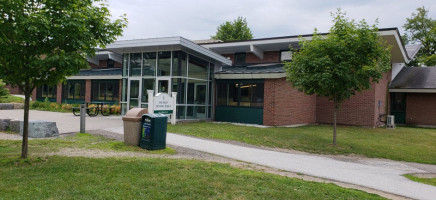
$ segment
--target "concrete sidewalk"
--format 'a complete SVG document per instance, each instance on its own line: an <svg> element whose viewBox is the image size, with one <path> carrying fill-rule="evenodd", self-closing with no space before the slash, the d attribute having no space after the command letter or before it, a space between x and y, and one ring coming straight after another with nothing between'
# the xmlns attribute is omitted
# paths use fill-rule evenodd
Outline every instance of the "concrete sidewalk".
<svg viewBox="0 0 436 200"><path fill-rule="evenodd" d="M60 134L65 133L80 132L80 116L75 116L71 113L49 112L46 111L30 110L29 117L30 120L39 120L55 122L58 128ZM120 116L110 115L112 116L105 116L99 115L95 117L90 117L86 114L86 130L95 130L111 128L122 127L123 123ZM23 120L24 114L24 109L17 109L15 110L0 110L0 118L6 118Z"/></svg>

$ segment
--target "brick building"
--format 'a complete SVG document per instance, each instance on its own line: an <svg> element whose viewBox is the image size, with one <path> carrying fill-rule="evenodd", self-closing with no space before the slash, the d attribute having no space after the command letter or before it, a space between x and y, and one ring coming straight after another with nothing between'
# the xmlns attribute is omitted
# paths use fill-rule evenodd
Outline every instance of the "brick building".
<svg viewBox="0 0 436 200"><path fill-rule="evenodd" d="M92 68L88 70L83 70L76 76L68 77L68 82L51 88L46 86L37 89L34 93L34 99L40 100L47 98L52 101L71 103L79 103L85 101L105 101L109 103L120 103L123 114L133 107L147 107L147 90L158 92L177 92L177 120L208 119L219 121L259 124L275 126L320 123L332 123L333 105L326 98L306 95L292 87L286 80L282 62L292 60L290 48L298 49L301 37L309 41L313 35L305 35L256 39L232 42L210 41L191 41L181 37L159 38L119 41L107 46L107 51L101 52L89 61ZM425 107L422 103L431 104L435 95L424 93L397 92L390 82L404 79L404 74L411 73L404 67L419 49L419 45L407 50L402 43L398 28L379 29L379 33L391 48L391 70L377 83L373 83L371 89L358 93L343 103L337 115L338 124L369 126L374 127L380 125L380 117L389 114L408 113L403 117L408 120L401 121L401 116L397 117L397 122L405 124L436 124L436 120L432 113L424 112L429 109L436 109L436 105ZM407 107L398 112L398 99L407 99ZM436 88L432 85L428 87Z"/></svg>

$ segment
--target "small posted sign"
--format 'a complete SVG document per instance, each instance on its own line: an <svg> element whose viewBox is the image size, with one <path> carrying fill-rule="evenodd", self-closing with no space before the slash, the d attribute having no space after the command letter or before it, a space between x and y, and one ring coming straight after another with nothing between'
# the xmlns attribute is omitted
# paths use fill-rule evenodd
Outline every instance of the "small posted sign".
<svg viewBox="0 0 436 200"><path fill-rule="evenodd" d="M172 114L174 109L173 100L173 98L166 93L158 93L154 98L154 113L168 114Z"/></svg>

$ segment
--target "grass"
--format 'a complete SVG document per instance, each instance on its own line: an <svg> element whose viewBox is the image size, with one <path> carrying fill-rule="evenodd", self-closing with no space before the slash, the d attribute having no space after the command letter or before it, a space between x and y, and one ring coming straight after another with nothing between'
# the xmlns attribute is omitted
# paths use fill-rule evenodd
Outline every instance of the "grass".
<svg viewBox="0 0 436 200"><path fill-rule="evenodd" d="M422 183L430 185L436 186L436 178L421 178L414 176L410 174L405 174L407 175L403 175L407 178L413 181Z"/></svg>
<svg viewBox="0 0 436 200"><path fill-rule="evenodd" d="M276 127L264 128L241 126L224 123L197 122L172 125L168 125L168 132L185 134L199 137L216 139L231 140L237 141L260 146L273 147L297 150L311 153L344 155L355 154L375 158L384 158L394 160L406 161L432 164L436 164L436 129L421 128L399 127L395 129L354 127L348 126L339 126L337 134L337 147L332 146L332 127L325 125L315 125L292 128Z"/></svg>
<svg viewBox="0 0 436 200"><path fill-rule="evenodd" d="M148 158L107 158L95 159L79 157L70 158L64 157L48 157L23 162L11 160L7 163L0 163L0 199L383 199L379 196L352 189L347 189L331 184L311 182L258 172L233 168L227 164L209 163L191 160L179 160Z"/></svg>
<svg viewBox="0 0 436 200"><path fill-rule="evenodd" d="M78 133L74 136L70 136L61 138L51 139L45 139L29 140L29 150L30 154L35 154L49 152L56 152L63 148L95 149L107 151L118 151L139 152L155 154L174 154L176 153L174 149L168 148L160 150L150 151L137 147L125 145L122 141L117 141L102 136L98 136L85 133ZM0 155L11 158L15 157L19 157L21 150L21 145L22 141L4 140L0 140Z"/></svg>
<svg viewBox="0 0 436 200"><path fill-rule="evenodd" d="M0 99L0 103L24 103L24 99L22 98L10 95L9 95L5 97L1 97Z"/></svg>

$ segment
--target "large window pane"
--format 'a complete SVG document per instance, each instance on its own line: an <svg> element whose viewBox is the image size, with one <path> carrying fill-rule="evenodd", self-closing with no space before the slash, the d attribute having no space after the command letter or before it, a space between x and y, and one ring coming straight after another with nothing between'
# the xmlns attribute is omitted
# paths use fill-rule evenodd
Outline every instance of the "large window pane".
<svg viewBox="0 0 436 200"><path fill-rule="evenodd" d="M85 95L85 81L80 80L75 80L71 81L68 81L66 85L64 87L65 96L64 97L65 99L76 100L83 100ZM66 88L66 92L65 90Z"/></svg>
<svg viewBox="0 0 436 200"><path fill-rule="evenodd" d="M187 94L188 104L198 104L205 105L206 103L206 89L207 83L206 81L202 81L189 79L188 82L188 90Z"/></svg>
<svg viewBox="0 0 436 200"><path fill-rule="evenodd" d="M94 101L116 101L118 100L119 80L93 80L91 84L91 100Z"/></svg>
<svg viewBox="0 0 436 200"><path fill-rule="evenodd" d="M252 85L250 84L240 84L240 106L245 106L243 107L250 106L251 101Z"/></svg>
<svg viewBox="0 0 436 200"><path fill-rule="evenodd" d="M238 106L238 92L239 84L231 83L229 83L228 88L228 93L227 104L230 106Z"/></svg>
<svg viewBox="0 0 436 200"><path fill-rule="evenodd" d="M156 65L156 52L150 52L148 53L144 53L143 56L143 75L146 76L153 76L155 75Z"/></svg>
<svg viewBox="0 0 436 200"><path fill-rule="evenodd" d="M176 51L174 52L173 53L173 61L172 76L181 76L186 77L187 65L186 59L187 55L185 52L180 51Z"/></svg>
<svg viewBox="0 0 436 200"><path fill-rule="evenodd" d="M251 106L254 107L263 107L264 97L264 84L262 83L256 83L258 84L253 84L252 93L252 101Z"/></svg>
<svg viewBox="0 0 436 200"><path fill-rule="evenodd" d="M177 104L185 104L186 84L186 79L182 78L173 78L172 81L172 92L177 92Z"/></svg>
<svg viewBox="0 0 436 200"><path fill-rule="evenodd" d="M130 76L140 76L141 74L141 64L142 54L140 53L134 53L130 54Z"/></svg>
<svg viewBox="0 0 436 200"><path fill-rule="evenodd" d="M208 62L206 61L191 55L189 55L188 73L188 77L191 78L205 79L206 81L208 74Z"/></svg>
<svg viewBox="0 0 436 200"><path fill-rule="evenodd" d="M158 55L158 60L159 60L157 69L157 75L160 76L170 76L171 62L171 52L169 51L165 51L163 52L159 52Z"/></svg>
<svg viewBox="0 0 436 200"><path fill-rule="evenodd" d="M148 101L148 95L147 90L154 90L155 88L155 79L143 79L142 84L143 84L142 89L142 99L141 101L145 103L149 102Z"/></svg>
<svg viewBox="0 0 436 200"><path fill-rule="evenodd" d="M228 87L228 83L217 83L217 106L227 106L227 101Z"/></svg>

